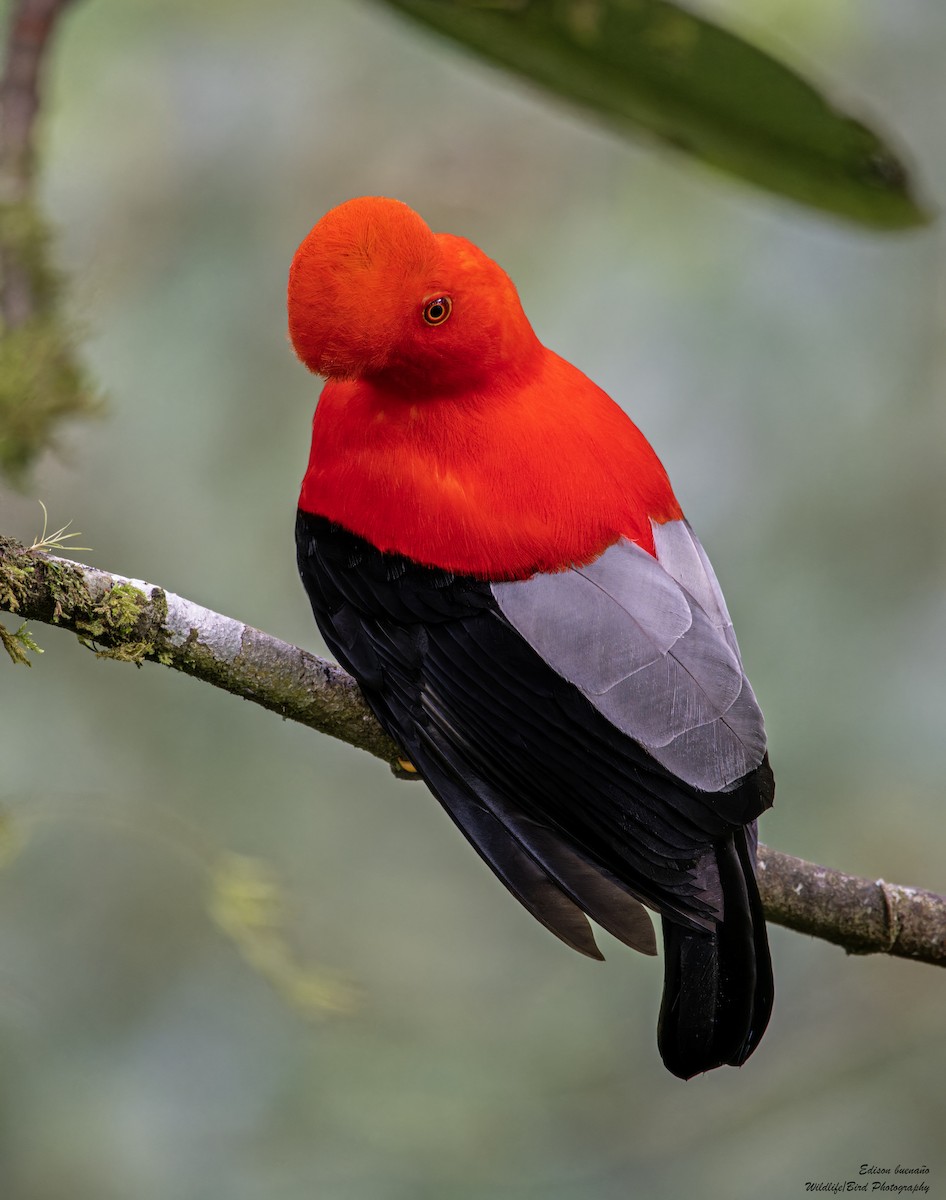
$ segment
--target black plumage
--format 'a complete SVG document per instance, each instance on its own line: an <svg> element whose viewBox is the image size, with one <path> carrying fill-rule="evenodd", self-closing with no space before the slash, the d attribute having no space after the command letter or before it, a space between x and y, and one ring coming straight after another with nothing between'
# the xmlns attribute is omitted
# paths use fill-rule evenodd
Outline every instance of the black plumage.
<svg viewBox="0 0 946 1200"><path fill-rule="evenodd" d="M773 994L771 967L754 869L754 819L771 804L774 786L767 758L726 791L705 792L683 781L599 711L579 689L556 672L504 616L489 582L431 567L382 551L330 521L299 510L296 528L298 566L320 630L340 663L358 680L374 712L483 859L531 914L570 946L591 957L601 958L586 914L623 942L646 953L656 952L652 928L642 903L661 914L665 949L665 985L658 1034L661 1056L672 1073L685 1078L720 1065L744 1063L767 1026Z"/></svg>

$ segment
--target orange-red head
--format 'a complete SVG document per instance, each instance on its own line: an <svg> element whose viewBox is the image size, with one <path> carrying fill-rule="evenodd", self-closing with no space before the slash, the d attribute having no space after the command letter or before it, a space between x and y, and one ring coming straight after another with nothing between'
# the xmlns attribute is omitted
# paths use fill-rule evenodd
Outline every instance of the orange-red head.
<svg viewBox="0 0 946 1200"><path fill-rule="evenodd" d="M419 391L477 387L487 377L498 383L505 374L523 372L540 348L511 281L500 267L464 238L434 233L410 207L393 199L365 197L347 201L325 215L302 242L291 265L288 290L289 333L298 357L314 372L335 379L362 378Z"/></svg>
<svg viewBox="0 0 946 1200"><path fill-rule="evenodd" d="M360 197L331 210L313 228L295 254L288 287L289 330L297 355L311 370L328 378L314 416L311 456L300 496L300 508L334 521L384 549L425 563L490 579L514 579L591 560L622 534L653 552L652 521L676 520L681 514L660 461L625 413L587 377L538 342L510 280L500 267L464 238L434 233L410 207L391 199Z"/></svg>

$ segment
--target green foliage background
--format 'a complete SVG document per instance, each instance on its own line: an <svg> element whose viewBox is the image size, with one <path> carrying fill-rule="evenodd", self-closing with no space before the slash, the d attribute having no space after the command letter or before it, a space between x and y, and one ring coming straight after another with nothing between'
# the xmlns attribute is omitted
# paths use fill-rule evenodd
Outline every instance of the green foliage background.
<svg viewBox="0 0 946 1200"><path fill-rule="evenodd" d="M61 437L67 453L43 460L27 493L0 492L0 529L29 539L41 524L40 496L55 525L72 518L97 565L154 581L303 645L319 645L293 567L291 526L318 384L294 361L285 339L283 281L294 247L323 210L353 194L392 194L414 204L435 227L469 235L511 271L540 335L618 397L656 445L720 573L770 730L780 798L762 833L773 846L852 871L944 891L941 781L946 773L946 513L943 228L879 237L823 221L675 158L633 147L375 7L346 0L86 2L68 18L50 74L41 188L72 283L72 316L86 329L89 372L107 395L109 418ZM661 1069L653 1042L661 968L608 942L604 967L567 953L504 894L423 790L394 782L379 763L165 671L93 662L70 636L43 627L35 633L46 652L29 673L0 662L4 871L0 875L0 1188L4 1200L468 1200L589 1200L798 1197L806 1180L855 1178L859 1163L930 1165L932 1194L946 1186L942 1133L946 1041L940 972L902 962L848 959L831 947L772 930L779 1003L766 1041L747 1067L680 1085ZM945 12L915 1L727 0L712 9L884 117L912 147L933 196L946 194Z"/></svg>

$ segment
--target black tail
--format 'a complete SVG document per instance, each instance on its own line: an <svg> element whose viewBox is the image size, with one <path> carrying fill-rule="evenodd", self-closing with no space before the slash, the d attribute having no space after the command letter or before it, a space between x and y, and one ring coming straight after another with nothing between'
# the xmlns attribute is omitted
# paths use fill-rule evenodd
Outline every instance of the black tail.
<svg viewBox="0 0 946 1200"><path fill-rule="evenodd" d="M713 932L691 930L663 918L665 983L658 1030L658 1047L666 1068L684 1080L724 1064L741 1066L754 1050L766 1028L772 1008L774 988L764 917L756 883L754 858L747 841L748 830L740 830L714 847L723 899L723 920Z"/></svg>

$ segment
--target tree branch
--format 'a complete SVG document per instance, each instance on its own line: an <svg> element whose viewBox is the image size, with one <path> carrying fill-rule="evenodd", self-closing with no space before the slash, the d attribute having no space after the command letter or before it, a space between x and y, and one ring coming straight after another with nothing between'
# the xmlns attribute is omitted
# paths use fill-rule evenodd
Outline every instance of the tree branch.
<svg viewBox="0 0 946 1200"><path fill-rule="evenodd" d="M286 642L150 584L100 570L34 550L0 537L0 609L18 616L67 629L98 656L136 663L158 662L258 704L284 717L337 737L396 766L399 749L382 730L368 708L356 683L339 667ZM5 631L4 644L14 661L29 661L21 636Z"/></svg>
<svg viewBox="0 0 946 1200"><path fill-rule="evenodd" d="M882 953L946 967L946 897L929 891L845 874L760 845L758 860L760 888L768 920L798 932L827 940L854 954Z"/></svg>
<svg viewBox="0 0 946 1200"><path fill-rule="evenodd" d="M354 681L341 668L286 642L152 585L68 561L0 537L0 610L70 630L97 655L135 663L158 662L254 702L289 719L342 740L388 762L396 774L410 777L399 765L399 747L382 731ZM850 953L882 953L946 967L946 898L931 892L850 876L759 846L759 884L768 921L841 945ZM14 634L0 627L3 643L14 661L27 662L31 640L22 627Z"/></svg>

